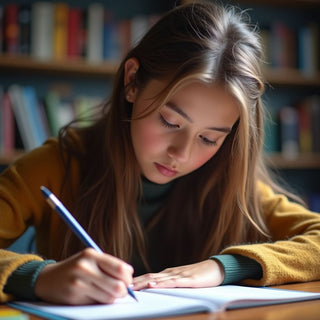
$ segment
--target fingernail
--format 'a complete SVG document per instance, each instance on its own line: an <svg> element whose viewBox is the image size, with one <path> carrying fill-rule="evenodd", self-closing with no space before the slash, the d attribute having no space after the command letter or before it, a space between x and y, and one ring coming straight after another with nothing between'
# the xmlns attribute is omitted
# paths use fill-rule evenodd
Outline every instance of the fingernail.
<svg viewBox="0 0 320 320"><path fill-rule="evenodd" d="M152 282L148 282L148 286L152 287L157 285L158 284L154 281L150 281Z"/></svg>

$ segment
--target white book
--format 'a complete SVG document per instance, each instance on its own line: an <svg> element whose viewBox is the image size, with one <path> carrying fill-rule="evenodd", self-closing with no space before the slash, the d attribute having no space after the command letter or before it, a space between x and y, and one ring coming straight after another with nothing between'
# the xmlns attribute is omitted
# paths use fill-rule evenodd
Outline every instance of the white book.
<svg viewBox="0 0 320 320"><path fill-rule="evenodd" d="M47 319L93 320L124 319L137 319L172 316L183 315L204 312L216 312L231 309L244 308L309 300L320 299L320 293L314 293L290 290L250 287L231 285L209 288L193 288L153 289L148 289L140 291L135 291L138 302L133 299L129 295L121 299L117 299L113 304L105 305L74 306L56 305L40 302L31 303L27 302L14 302L9 305L27 312L36 314Z"/></svg>
<svg viewBox="0 0 320 320"><path fill-rule="evenodd" d="M88 35L87 46L87 58L88 62L98 63L103 61L103 41L104 19L104 8L102 4L94 3L89 5L88 10L88 21L87 19L88 27L88 32L87 37Z"/></svg>
<svg viewBox="0 0 320 320"><path fill-rule="evenodd" d="M31 29L31 54L34 58L42 60L48 60L52 59L53 55L53 36L54 14L54 4L49 2L36 2L32 4Z"/></svg>

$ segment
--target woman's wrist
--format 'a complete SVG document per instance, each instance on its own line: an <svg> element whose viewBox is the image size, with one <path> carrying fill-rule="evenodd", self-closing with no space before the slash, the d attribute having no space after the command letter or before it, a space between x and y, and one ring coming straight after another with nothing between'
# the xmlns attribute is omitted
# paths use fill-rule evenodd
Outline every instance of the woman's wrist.
<svg viewBox="0 0 320 320"><path fill-rule="evenodd" d="M34 286L38 276L42 269L47 265L56 262L53 260L44 260L42 261L30 261L22 265L13 272L8 279L4 287L4 292L12 295L16 298L20 299L33 300L38 300L34 292Z"/></svg>

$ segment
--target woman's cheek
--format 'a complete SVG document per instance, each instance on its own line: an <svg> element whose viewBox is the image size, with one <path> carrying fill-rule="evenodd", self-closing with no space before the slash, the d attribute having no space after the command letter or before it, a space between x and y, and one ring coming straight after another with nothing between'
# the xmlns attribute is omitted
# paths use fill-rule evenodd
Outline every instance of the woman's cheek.
<svg viewBox="0 0 320 320"><path fill-rule="evenodd" d="M193 159L192 166L193 168L191 169L195 170L199 168L203 165L213 157L217 151L216 149L214 152L210 151L201 153L201 152Z"/></svg>
<svg viewBox="0 0 320 320"><path fill-rule="evenodd" d="M149 150L157 149L159 145L163 143L163 136L155 129L155 125L151 123L150 124L146 124L141 128L143 128L139 133L139 138L141 145L142 145Z"/></svg>

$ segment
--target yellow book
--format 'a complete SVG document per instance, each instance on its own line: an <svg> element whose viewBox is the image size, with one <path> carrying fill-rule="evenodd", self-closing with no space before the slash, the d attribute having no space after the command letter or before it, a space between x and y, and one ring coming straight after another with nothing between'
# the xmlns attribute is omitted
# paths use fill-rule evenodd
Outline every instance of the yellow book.
<svg viewBox="0 0 320 320"><path fill-rule="evenodd" d="M58 60L65 59L67 56L67 36L68 14L68 6L67 4L59 2L55 4L54 16L54 20L53 43L53 58Z"/></svg>

